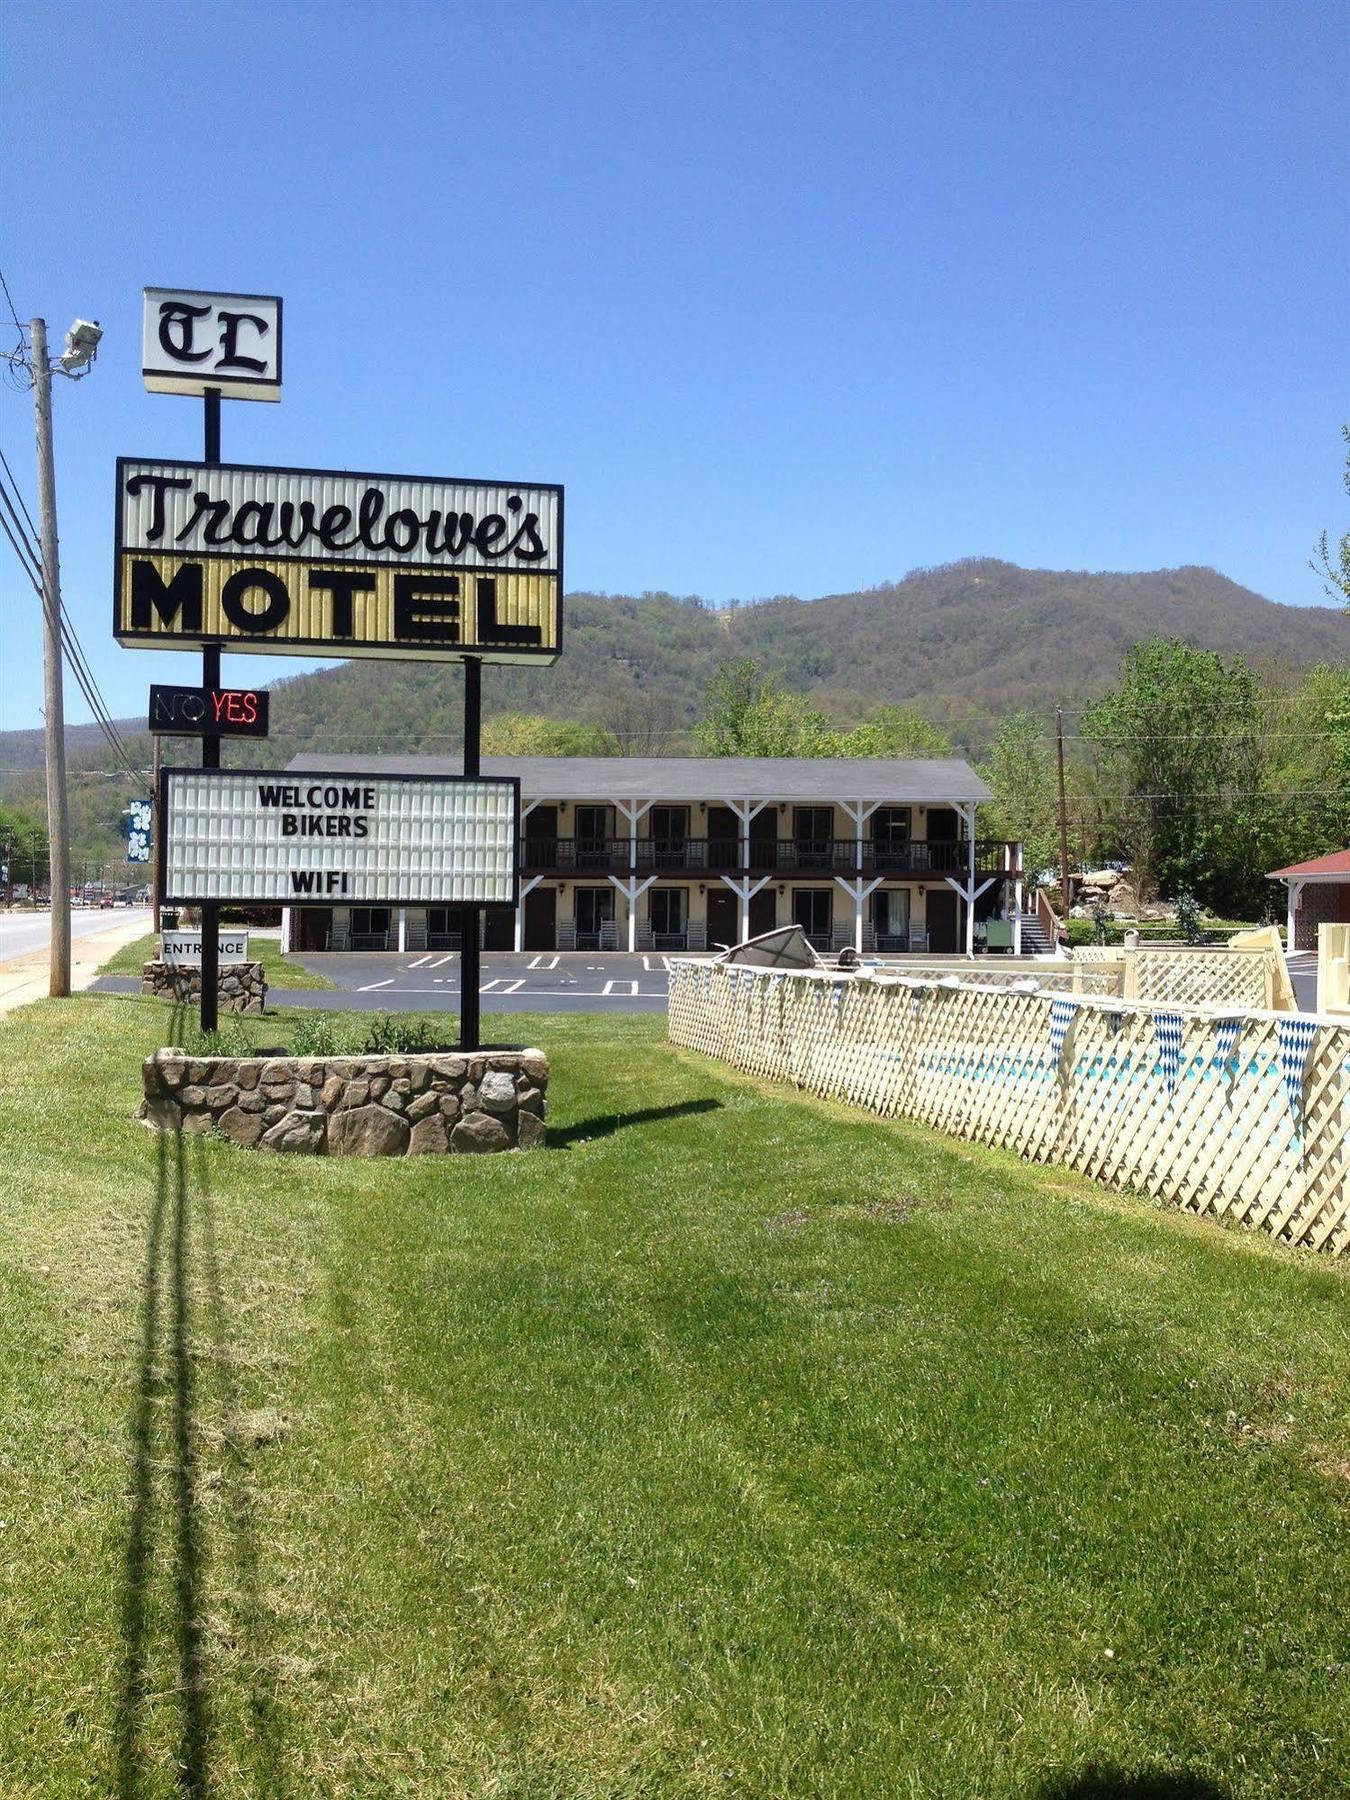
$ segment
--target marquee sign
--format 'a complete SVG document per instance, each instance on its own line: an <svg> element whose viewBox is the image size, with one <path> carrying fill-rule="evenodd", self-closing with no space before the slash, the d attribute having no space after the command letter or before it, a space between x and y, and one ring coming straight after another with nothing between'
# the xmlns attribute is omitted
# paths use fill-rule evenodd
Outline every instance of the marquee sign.
<svg viewBox="0 0 1350 1800"><path fill-rule="evenodd" d="M515 779L173 769L160 772L160 896L164 904L192 904L217 900L245 904L516 905L519 784Z"/></svg>
<svg viewBox="0 0 1350 1800"><path fill-rule="evenodd" d="M143 378L148 391L202 396L208 388L218 388L224 397L260 401L281 400L282 336L282 301L280 297L155 288L143 289Z"/></svg>
<svg viewBox="0 0 1350 1800"><path fill-rule="evenodd" d="M552 664L561 652L563 494L561 487L120 458L117 465L114 637L126 647L193 650L209 644L251 653L455 661L467 655L498 663Z"/></svg>
<svg viewBox="0 0 1350 1800"><path fill-rule="evenodd" d="M213 689L152 684L149 693L148 730L155 735L201 736L210 733L220 736L268 737L269 695L265 689Z"/></svg>

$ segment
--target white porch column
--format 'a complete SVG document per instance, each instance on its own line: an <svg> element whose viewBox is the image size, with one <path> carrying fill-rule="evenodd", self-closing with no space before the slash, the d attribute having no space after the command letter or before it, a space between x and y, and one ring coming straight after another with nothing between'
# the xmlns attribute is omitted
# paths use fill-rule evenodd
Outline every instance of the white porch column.
<svg viewBox="0 0 1350 1800"><path fill-rule="evenodd" d="M1290 878L1287 882L1288 894L1287 917L1287 952L1291 954L1295 950L1296 915L1300 905L1304 881Z"/></svg>
<svg viewBox="0 0 1350 1800"><path fill-rule="evenodd" d="M749 936L749 905L752 898L769 885L773 878L770 874L754 880L748 877L736 878L723 874L720 879L736 896L740 903L740 941L744 942Z"/></svg>
<svg viewBox="0 0 1350 1800"><path fill-rule="evenodd" d="M292 947L291 938L291 931L292 909L288 907L283 907L281 925L281 949L283 954L289 953Z"/></svg>
<svg viewBox="0 0 1350 1800"><path fill-rule="evenodd" d="M976 860L975 819L976 808L973 803L961 809L968 835L967 882L966 955L973 958L974 950L974 911ZM984 887L988 887L991 883L985 882Z"/></svg>
<svg viewBox="0 0 1350 1800"><path fill-rule="evenodd" d="M638 824L650 809L651 802L635 802L617 801L616 808L628 822L630 846L630 870L635 872L637 860L636 852Z"/></svg>
<svg viewBox="0 0 1350 1800"><path fill-rule="evenodd" d="M405 907L398 907L397 912L397 949L399 954L404 954L406 950L407 920L407 912Z"/></svg>
<svg viewBox="0 0 1350 1800"><path fill-rule="evenodd" d="M851 802L841 801L839 807L855 823L855 873L861 875L863 868L863 849L865 824L877 809L880 803Z"/></svg>
<svg viewBox="0 0 1350 1800"><path fill-rule="evenodd" d="M1013 854L1015 858L1014 904L1015 908L1014 921L1013 948L1015 956L1022 953L1022 917L1024 910L1024 868L1023 864L1024 850L1022 843L1018 842L1013 847Z"/></svg>
<svg viewBox="0 0 1350 1800"><path fill-rule="evenodd" d="M966 906L966 956L973 958L974 952L974 902L995 883L998 877L987 878L976 887L972 877L970 885L964 884L949 876L945 876L946 883L962 900Z"/></svg>
<svg viewBox="0 0 1350 1800"><path fill-rule="evenodd" d="M641 880L632 876L625 878L610 875L609 879L618 892L625 896L628 912L628 949L630 953L636 952L636 900L653 885L656 879L654 875Z"/></svg>
<svg viewBox="0 0 1350 1800"><path fill-rule="evenodd" d="M515 912L514 927L514 951L519 954L523 949L524 903L526 896L538 886L543 878L535 875L523 881L520 886L518 902Z"/></svg>
<svg viewBox="0 0 1350 1800"><path fill-rule="evenodd" d="M853 899L855 911L854 948L861 954L865 902L883 883L884 878L880 877L865 882L860 875L852 881L838 876L834 878L838 886Z"/></svg>

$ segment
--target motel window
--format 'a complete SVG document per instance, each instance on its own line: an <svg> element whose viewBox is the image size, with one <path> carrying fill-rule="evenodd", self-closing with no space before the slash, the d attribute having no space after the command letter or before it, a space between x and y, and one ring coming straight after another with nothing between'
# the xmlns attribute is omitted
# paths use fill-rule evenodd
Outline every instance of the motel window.
<svg viewBox="0 0 1350 1800"><path fill-rule="evenodd" d="M352 937L387 934L390 929L390 908L352 908L350 916L350 928Z"/></svg>
<svg viewBox="0 0 1350 1800"><path fill-rule="evenodd" d="M891 938L908 938L910 907L910 897L908 889L883 890L874 893L872 900L874 930L879 941Z"/></svg>
<svg viewBox="0 0 1350 1800"><path fill-rule="evenodd" d="M830 940L832 926L832 894L829 888L794 889L793 898L793 918L811 940Z"/></svg>
<svg viewBox="0 0 1350 1800"><path fill-rule="evenodd" d="M613 887L578 887L575 891L575 923L578 936L599 936L602 924L613 921L615 893Z"/></svg>
<svg viewBox="0 0 1350 1800"><path fill-rule="evenodd" d="M911 832L911 816L909 807L879 808L873 816L873 840L878 848L886 850L898 850L909 844Z"/></svg>
<svg viewBox="0 0 1350 1800"><path fill-rule="evenodd" d="M661 888L651 889L650 900L650 920L652 932L656 936L678 935L685 930L687 911L687 890L679 887Z"/></svg>

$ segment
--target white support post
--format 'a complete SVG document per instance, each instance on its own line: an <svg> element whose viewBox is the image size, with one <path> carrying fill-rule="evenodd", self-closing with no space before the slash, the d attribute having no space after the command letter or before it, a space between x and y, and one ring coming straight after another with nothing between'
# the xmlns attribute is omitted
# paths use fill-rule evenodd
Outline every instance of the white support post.
<svg viewBox="0 0 1350 1800"><path fill-rule="evenodd" d="M657 879L654 875L641 880L635 877L621 878L610 874L609 879L613 885L626 899L628 914L628 949L630 953L636 952L636 928L637 918L636 907L637 899L651 887Z"/></svg>
<svg viewBox="0 0 1350 1800"><path fill-rule="evenodd" d="M855 872L861 876L863 869L864 830L866 823L881 803L852 802L840 801L840 808L855 823Z"/></svg>
<svg viewBox="0 0 1350 1800"><path fill-rule="evenodd" d="M835 882L854 901L855 917L854 939L857 952L861 954L863 946L862 942L865 901L884 883L884 878L880 877L865 881L859 876L852 882L836 875Z"/></svg>
<svg viewBox="0 0 1350 1800"><path fill-rule="evenodd" d="M524 880L520 887L517 907L515 912L514 931L514 951L519 954L523 949L524 905L525 897L538 886L543 878L539 875Z"/></svg>
<svg viewBox="0 0 1350 1800"><path fill-rule="evenodd" d="M1022 952L1022 919L1025 901L1024 886L1024 868L1023 864L1024 850L1022 843L1018 842L1013 847L1015 876L1014 887L1014 923L1013 946L1014 954L1020 956Z"/></svg>
<svg viewBox="0 0 1350 1800"><path fill-rule="evenodd" d="M1304 882L1296 879L1292 879L1287 882L1288 894L1287 919L1287 954L1293 954L1296 944L1296 915L1300 905Z"/></svg>
<svg viewBox="0 0 1350 1800"><path fill-rule="evenodd" d="M283 955L290 953L292 948L291 931L292 909L284 906L282 910L281 933L281 949Z"/></svg>
<svg viewBox="0 0 1350 1800"><path fill-rule="evenodd" d="M397 949L399 954L404 954L406 950L407 926L407 911L405 907L399 907L397 911Z"/></svg>
<svg viewBox="0 0 1350 1800"><path fill-rule="evenodd" d="M637 844L638 824L650 809L651 802L633 802L619 801L615 803L616 809L627 820L629 827L630 857L630 870L636 871L637 859Z"/></svg>
<svg viewBox="0 0 1350 1800"><path fill-rule="evenodd" d="M769 875L753 880L748 877L736 878L723 874L721 878L723 882L736 896L740 902L740 942L746 941L749 936L749 902L772 881L773 877Z"/></svg>
<svg viewBox="0 0 1350 1800"><path fill-rule="evenodd" d="M969 894L966 924L966 953L969 958L974 956L974 910L976 863L976 836L975 807L973 803L963 809L968 835L968 848L967 869Z"/></svg>

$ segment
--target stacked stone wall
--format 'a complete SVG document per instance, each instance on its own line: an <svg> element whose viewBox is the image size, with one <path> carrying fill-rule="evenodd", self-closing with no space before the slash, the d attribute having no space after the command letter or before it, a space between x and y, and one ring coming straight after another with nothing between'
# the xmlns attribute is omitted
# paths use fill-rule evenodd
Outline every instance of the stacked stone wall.
<svg viewBox="0 0 1350 1800"><path fill-rule="evenodd" d="M540 1147L544 1141L549 1062L540 1050L381 1056L198 1058L173 1048L159 1051L143 1063L144 1099L137 1115L156 1128L198 1134L216 1130L240 1146L288 1153L364 1156L483 1153Z"/></svg>
<svg viewBox="0 0 1350 1800"><path fill-rule="evenodd" d="M219 970L218 1011L240 1014L261 1014L265 1008L267 986L261 962L223 963ZM184 965L172 965L156 960L143 964L142 995L183 1004L196 1004L201 999L201 968Z"/></svg>

